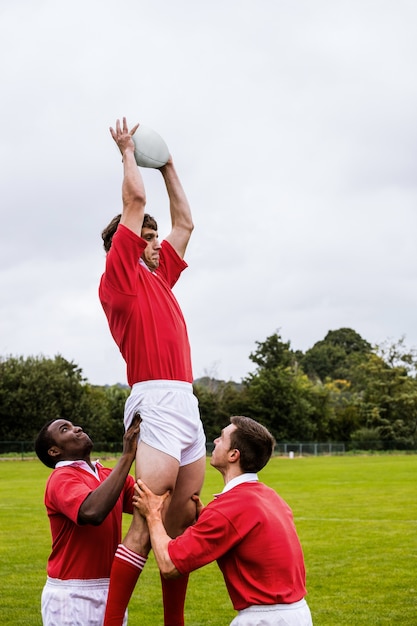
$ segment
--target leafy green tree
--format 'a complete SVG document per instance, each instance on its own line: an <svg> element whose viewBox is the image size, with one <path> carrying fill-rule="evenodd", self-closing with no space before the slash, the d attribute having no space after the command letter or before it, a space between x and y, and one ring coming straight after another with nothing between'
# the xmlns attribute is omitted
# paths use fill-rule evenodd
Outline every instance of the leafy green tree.
<svg viewBox="0 0 417 626"><path fill-rule="evenodd" d="M417 371L417 349L412 347L412 348L406 346L404 335L397 341L387 340L376 346L375 352L391 367L401 367L405 369L408 375L416 377Z"/></svg>
<svg viewBox="0 0 417 626"><path fill-rule="evenodd" d="M298 365L296 353L291 349L290 342L284 342L279 334L275 333L263 342L256 342L257 348L255 352L250 354L250 359L258 366L256 371L248 375L244 382L246 394L246 402L248 414L267 426L275 436L278 441L313 441L321 421L320 408L322 398Z"/></svg>
<svg viewBox="0 0 417 626"><path fill-rule="evenodd" d="M358 367L355 373L355 386L359 393L358 408L361 415L361 428L376 429L385 448L394 447L401 448L414 447L417 443L417 381L415 377L410 375L410 363L403 366L397 358L393 360L386 360L378 354L372 353ZM389 353L394 354L399 345L393 344Z"/></svg>
<svg viewBox="0 0 417 626"><path fill-rule="evenodd" d="M327 379L350 379L352 369L368 354L372 351L372 346L355 331L349 328L343 328L333 331L329 331L324 339L318 342L306 352L304 356L300 359L300 363L307 375L312 378L317 378L324 382Z"/></svg>
<svg viewBox="0 0 417 626"><path fill-rule="evenodd" d="M315 437L316 429L314 424L316 413L316 408L311 394L313 385L301 371L297 371L289 367L278 366L272 369L261 369L256 373L250 374L246 381L249 416L259 421L268 427L278 441L312 441Z"/></svg>
<svg viewBox="0 0 417 626"><path fill-rule="evenodd" d="M53 359L38 357L18 357L0 358L0 440L32 440L46 420L62 417L78 422L82 419L83 397L84 393L82 371L78 366L58 355Z"/></svg>
<svg viewBox="0 0 417 626"><path fill-rule="evenodd" d="M290 342L284 342L278 333L274 333L263 342L256 341L257 349L249 355L250 360L258 366L258 370L269 369L271 370L277 367L294 367L296 364L296 355L290 346Z"/></svg>
<svg viewBox="0 0 417 626"><path fill-rule="evenodd" d="M107 451L109 442L114 443L113 447L116 451L121 450L124 431L124 406L130 391L128 387L123 387L119 385L109 386L92 386L88 384L84 386L84 408L83 413L84 417L81 424L93 440L97 449L100 444L105 444Z"/></svg>
<svg viewBox="0 0 417 626"><path fill-rule="evenodd" d="M129 388L118 385L101 387L90 385L82 375L82 369L58 355L53 359L41 356L0 358L0 441L23 441L32 442L43 424L51 419L64 418L82 426L96 444L105 444L108 450L109 442L114 442L116 451L121 448L124 430L123 419L125 402L129 394Z"/></svg>
<svg viewBox="0 0 417 626"><path fill-rule="evenodd" d="M352 434L351 439L351 446L353 449L366 450L380 450L383 448L383 444L381 440L380 432L378 428L372 428L362 427L357 430Z"/></svg>
<svg viewBox="0 0 417 626"><path fill-rule="evenodd" d="M130 388L126 386L122 386L119 384L101 388L103 391L106 399L107 415L106 427L101 436L103 441L113 441L122 443L124 431L124 410L126 401L130 394Z"/></svg>
<svg viewBox="0 0 417 626"><path fill-rule="evenodd" d="M355 391L351 382L344 380L328 380L324 386L327 392L327 405L326 407L329 418L326 425L327 426L326 439L322 440L345 442L349 442L352 434L360 427L361 421L360 412L358 408L358 395Z"/></svg>
<svg viewBox="0 0 417 626"><path fill-rule="evenodd" d="M244 392L241 385L230 381L226 382L213 379L208 377L205 377L194 382L194 392L199 401L200 413L209 446L214 439L219 435L221 431L229 422L230 416L238 414L245 414L245 406Z"/></svg>

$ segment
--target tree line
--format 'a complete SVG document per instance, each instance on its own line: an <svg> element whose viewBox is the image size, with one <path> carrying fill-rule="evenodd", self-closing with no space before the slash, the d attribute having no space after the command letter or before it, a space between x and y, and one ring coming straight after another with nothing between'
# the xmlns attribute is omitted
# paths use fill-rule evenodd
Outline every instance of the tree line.
<svg viewBox="0 0 417 626"><path fill-rule="evenodd" d="M208 376L194 381L194 390L199 400L200 410L208 442L213 440L234 414L248 415L266 425L279 442L344 442L348 447L366 449L417 449L417 355L415 349L406 348L404 338L374 347L350 327L331 331L306 352L292 349L289 341L284 341L278 332L255 344L256 348L249 356L256 369L239 382L217 380ZM123 410L130 389L125 385L97 386L89 383L79 366L57 354L53 359L42 356L17 356L0 357L0 441L32 441L43 424L50 419L61 417L81 425L97 443L120 446L123 435Z"/></svg>

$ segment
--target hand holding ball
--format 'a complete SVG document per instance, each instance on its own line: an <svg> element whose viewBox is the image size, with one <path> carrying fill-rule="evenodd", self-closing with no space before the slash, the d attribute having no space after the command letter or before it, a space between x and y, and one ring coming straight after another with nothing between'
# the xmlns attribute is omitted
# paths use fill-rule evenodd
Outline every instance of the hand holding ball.
<svg viewBox="0 0 417 626"><path fill-rule="evenodd" d="M135 145L135 149L134 153L136 162L138 166L149 168L159 168L166 164L170 157L169 150L165 142L160 135L150 128L141 124L132 137Z"/></svg>

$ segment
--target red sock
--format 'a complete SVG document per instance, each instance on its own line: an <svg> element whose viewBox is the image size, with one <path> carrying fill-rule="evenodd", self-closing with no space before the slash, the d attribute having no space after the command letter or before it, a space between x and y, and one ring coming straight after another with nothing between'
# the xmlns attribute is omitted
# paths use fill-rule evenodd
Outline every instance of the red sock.
<svg viewBox="0 0 417 626"><path fill-rule="evenodd" d="M164 626L184 626L184 611L185 599L189 575L185 575L174 579L166 579L161 576L162 589L164 609Z"/></svg>
<svg viewBox="0 0 417 626"><path fill-rule="evenodd" d="M111 569L109 589L103 626L122 626L125 613L132 594L139 576L146 562L147 558L140 555L120 544L115 554Z"/></svg>

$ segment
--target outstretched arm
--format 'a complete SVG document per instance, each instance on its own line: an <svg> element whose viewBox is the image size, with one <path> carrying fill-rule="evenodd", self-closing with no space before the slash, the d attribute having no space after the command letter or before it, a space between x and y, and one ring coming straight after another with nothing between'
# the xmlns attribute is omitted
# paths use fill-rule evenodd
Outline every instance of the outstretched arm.
<svg viewBox="0 0 417 626"><path fill-rule="evenodd" d="M134 153L135 146L132 137L139 125L137 124L129 131L125 117L123 119L122 127L119 120L116 121L116 129L110 128L110 132L122 155L124 174L122 188L123 210L120 222L135 233L140 236L141 234L146 202L146 195L142 177L135 160Z"/></svg>
<svg viewBox="0 0 417 626"><path fill-rule="evenodd" d="M171 540L165 529L162 520L162 513L165 500L170 496L170 490L160 496L156 495L147 487L143 481L139 479L135 485L135 494L133 498L133 504L146 519L150 535L152 548L158 566L162 575L167 578L175 578L181 575L176 568L169 555L168 549L168 545Z"/></svg>
<svg viewBox="0 0 417 626"><path fill-rule="evenodd" d="M135 458L141 419L137 414L133 419L131 424L124 435L123 444L123 452L117 464L107 478L93 491L89 494L80 507L78 515L78 523L83 524L100 525L115 505L121 493L133 462Z"/></svg>
<svg viewBox="0 0 417 626"><path fill-rule="evenodd" d="M164 179L170 203L170 209L172 229L169 235L165 238L174 248L179 256L183 258L191 235L194 227L190 207L186 196L176 171L171 156L167 163L160 170Z"/></svg>

